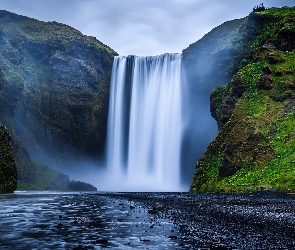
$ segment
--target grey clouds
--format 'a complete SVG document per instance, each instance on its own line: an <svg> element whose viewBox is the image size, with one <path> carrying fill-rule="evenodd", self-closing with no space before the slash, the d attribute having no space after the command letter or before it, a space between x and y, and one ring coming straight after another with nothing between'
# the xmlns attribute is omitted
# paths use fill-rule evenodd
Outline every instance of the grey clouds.
<svg viewBox="0 0 295 250"><path fill-rule="evenodd" d="M262 0L253 0L249 1L243 0L169 0L162 1L156 0L12 0L0 0L0 8L6 10L22 15L28 16L43 21L55 21L69 25L81 31L83 34L97 37L97 39L111 47L121 55L135 54L136 55L152 55L161 54L169 52L180 52L194 42L198 40L212 29L226 21L239 18L246 16L251 12L253 7L261 3ZM269 7L294 6L294 0L264 0L264 6Z"/></svg>

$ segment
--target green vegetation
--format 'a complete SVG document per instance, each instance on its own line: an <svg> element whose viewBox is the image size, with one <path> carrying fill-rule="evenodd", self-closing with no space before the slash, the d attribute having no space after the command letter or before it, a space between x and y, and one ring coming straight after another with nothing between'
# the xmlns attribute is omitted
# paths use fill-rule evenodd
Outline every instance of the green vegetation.
<svg viewBox="0 0 295 250"><path fill-rule="evenodd" d="M15 191L17 182L17 172L14 158L12 148L10 142L10 135L9 135L7 130L4 126L0 124L0 193L10 193L14 191Z"/></svg>
<svg viewBox="0 0 295 250"><path fill-rule="evenodd" d="M295 47L294 39L295 33L294 25L295 8L281 8L264 10L250 14L257 17L263 24L256 38L250 48L249 54L243 61L243 66L236 74L228 85L215 89L211 97L211 106L212 114L217 120L220 130L215 140L209 145L203 158L199 160L191 187L191 192L244 192L264 189L286 191L295 191L295 132L294 128L295 120Z"/></svg>
<svg viewBox="0 0 295 250"><path fill-rule="evenodd" d="M74 191L97 191L97 188L92 185L91 184L79 181L72 181L68 184L68 188Z"/></svg>

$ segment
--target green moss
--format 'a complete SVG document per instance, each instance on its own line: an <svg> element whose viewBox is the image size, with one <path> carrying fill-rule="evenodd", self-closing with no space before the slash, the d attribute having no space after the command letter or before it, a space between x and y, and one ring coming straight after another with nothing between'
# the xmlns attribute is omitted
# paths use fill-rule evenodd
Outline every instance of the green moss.
<svg viewBox="0 0 295 250"><path fill-rule="evenodd" d="M0 125L0 193L10 193L15 191L17 182L17 173L14 156L10 142L10 136L6 128L1 124Z"/></svg>

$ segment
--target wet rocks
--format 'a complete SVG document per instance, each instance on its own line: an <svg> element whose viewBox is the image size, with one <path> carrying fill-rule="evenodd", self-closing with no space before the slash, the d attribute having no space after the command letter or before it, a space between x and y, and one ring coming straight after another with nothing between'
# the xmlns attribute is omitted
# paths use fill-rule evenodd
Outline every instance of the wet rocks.
<svg viewBox="0 0 295 250"><path fill-rule="evenodd" d="M163 203L162 205L160 202L155 202L152 207L152 209L150 209L149 208L148 213L153 215L158 213L160 211L164 209Z"/></svg>
<svg viewBox="0 0 295 250"><path fill-rule="evenodd" d="M107 244L108 243L108 239L104 238L99 238L101 239L97 239L96 242L96 243L101 244Z"/></svg>

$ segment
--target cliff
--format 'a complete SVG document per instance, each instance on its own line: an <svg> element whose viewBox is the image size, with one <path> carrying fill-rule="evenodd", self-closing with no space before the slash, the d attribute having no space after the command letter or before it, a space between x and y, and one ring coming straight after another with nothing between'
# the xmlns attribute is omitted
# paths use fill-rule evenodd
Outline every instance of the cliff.
<svg viewBox="0 0 295 250"><path fill-rule="evenodd" d="M38 184L40 166L37 162L45 163L58 168L62 166L69 167L72 163L84 158L95 160L102 156L105 142L110 78L113 58L117 53L93 37L86 36L69 26L54 22L43 22L1 10L0 15L0 113L0 122L6 126L11 133L13 149L16 157L16 164L18 171L20 184Z"/></svg>
<svg viewBox="0 0 295 250"><path fill-rule="evenodd" d="M272 189L286 191L295 191L295 139L293 126L295 121L295 63L295 27L294 23L295 17L295 8L270 9L259 12L251 13L247 18L247 22L255 22L257 28L255 39L243 45L247 52L240 61L240 68L227 85L215 89L211 96L211 114L217 121L219 130L216 139L211 142L206 151L203 158L198 161L191 187L191 192L210 192L249 191L261 189Z"/></svg>
<svg viewBox="0 0 295 250"><path fill-rule="evenodd" d="M10 193L15 191L17 186L17 172L12 147L10 143L10 136L7 130L4 126L0 124L0 193Z"/></svg>
<svg viewBox="0 0 295 250"><path fill-rule="evenodd" d="M195 165L197 160L203 156L207 146L215 137L217 133L217 129L216 122L210 114L210 95L215 88L227 84L232 78L236 72L248 62L244 59L249 52L251 45L254 41L262 24L258 19L251 16L247 17L226 22L215 28L198 41L192 44L187 48L183 50L183 61L184 75L187 81L187 86L183 88L185 104L184 112L184 122L188 128L188 133L184 135L184 139L182 157L182 173L187 179L191 180L195 170L191 166Z"/></svg>

